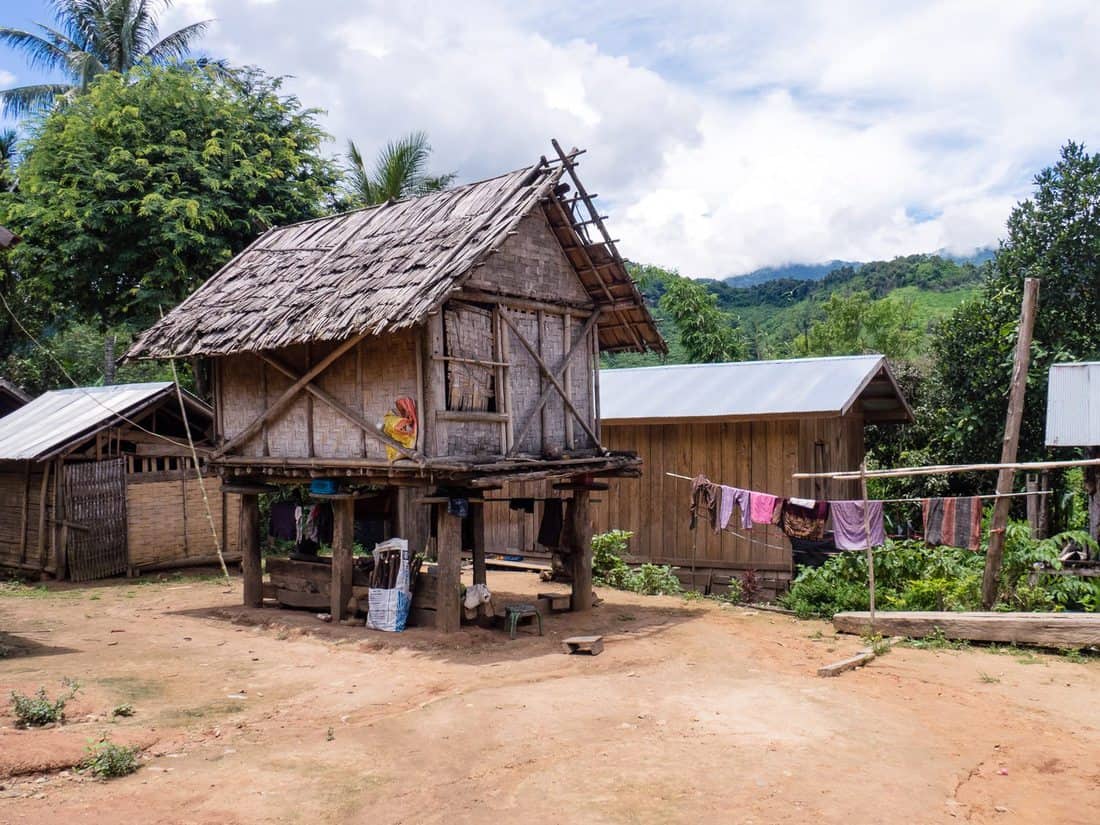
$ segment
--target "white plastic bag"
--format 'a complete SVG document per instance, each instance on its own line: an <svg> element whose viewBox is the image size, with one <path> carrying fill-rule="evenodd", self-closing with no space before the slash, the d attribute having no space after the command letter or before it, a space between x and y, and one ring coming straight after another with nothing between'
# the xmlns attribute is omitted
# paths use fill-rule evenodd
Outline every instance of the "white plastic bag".
<svg viewBox="0 0 1100 825"><path fill-rule="evenodd" d="M410 559L407 540L395 538L375 545L374 554L376 564L382 551L396 549L400 551L400 559L395 588L390 589L378 588L370 588L368 594L368 606L367 627L381 631L399 632L405 629L411 604L411 593L409 585L410 567Z"/></svg>

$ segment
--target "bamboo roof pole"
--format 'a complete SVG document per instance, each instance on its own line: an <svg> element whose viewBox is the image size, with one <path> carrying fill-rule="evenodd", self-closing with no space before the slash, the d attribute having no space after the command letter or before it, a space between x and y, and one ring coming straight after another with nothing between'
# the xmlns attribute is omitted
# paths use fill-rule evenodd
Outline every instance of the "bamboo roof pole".
<svg viewBox="0 0 1100 825"><path fill-rule="evenodd" d="M1009 400L1002 446L1001 462L1008 465L1016 461L1024 406L1031 345L1039 290L1039 279L1025 278L1024 289L1009 394ZM1005 541L1005 532L1011 503L1006 497L995 500L982 584L982 603L986 610L991 609L997 598ZM1000 494L1011 493L1016 471L1005 467L999 471L996 492Z"/></svg>

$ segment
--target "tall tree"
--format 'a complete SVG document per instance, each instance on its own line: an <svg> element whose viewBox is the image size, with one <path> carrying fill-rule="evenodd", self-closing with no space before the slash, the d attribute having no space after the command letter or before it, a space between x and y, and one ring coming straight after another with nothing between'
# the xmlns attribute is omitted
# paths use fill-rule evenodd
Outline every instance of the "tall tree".
<svg viewBox="0 0 1100 825"><path fill-rule="evenodd" d="M337 187L337 169L320 151L325 137L312 110L303 109L297 99L280 95L280 81L253 70L245 83L229 83L179 67L140 65L125 77L113 72L101 76L71 104L51 111L35 126L19 167L19 192L2 196L0 221L22 236L23 242L11 252L24 288L35 287L49 299L36 305L73 310L76 317L109 326L125 321L141 324L155 320L161 308L173 306L260 233L271 226L317 216L330 207Z"/></svg>
<svg viewBox="0 0 1100 825"><path fill-rule="evenodd" d="M893 359L907 358L915 354L921 342L921 333L915 322L912 304L888 298L874 301L869 292L859 291L846 296L833 294L823 304L824 318L814 321L807 331L796 338L794 346L795 353L801 356L822 356L879 353Z"/></svg>
<svg viewBox="0 0 1100 825"><path fill-rule="evenodd" d="M349 196L356 205L365 206L421 195L449 187L456 177L455 173L432 175L426 172L432 150L425 132L417 131L390 142L379 152L372 168L368 170L361 152L353 141L349 141L347 156L347 183Z"/></svg>
<svg viewBox="0 0 1100 825"><path fill-rule="evenodd" d="M659 307L675 322L680 339L688 358L692 362L716 362L742 360L746 357L747 349L744 339L736 325L736 317L722 311L717 307L717 297L706 290L704 286L688 278L678 277L670 280L664 293L660 299Z"/></svg>
<svg viewBox="0 0 1100 825"><path fill-rule="evenodd" d="M184 59L212 21L198 21L162 37L158 30L158 18L175 0L51 0L55 25L35 24L36 31L0 26L0 42L25 53L31 69L45 69L62 73L68 80L18 87L0 92L4 116L18 117L51 104L59 96L86 90L94 78L106 72L125 73L143 60L159 65ZM202 61L224 71L224 64L219 61Z"/></svg>

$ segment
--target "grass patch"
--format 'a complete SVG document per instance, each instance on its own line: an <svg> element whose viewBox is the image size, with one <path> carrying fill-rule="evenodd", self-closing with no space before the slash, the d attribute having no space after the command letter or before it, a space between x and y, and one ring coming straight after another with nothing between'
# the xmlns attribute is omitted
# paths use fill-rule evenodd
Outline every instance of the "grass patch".
<svg viewBox="0 0 1100 825"><path fill-rule="evenodd" d="M164 691L158 682L152 680L133 677L115 676L117 677L103 677L96 680L97 683L115 693L124 704L132 706L133 702L149 699L160 695Z"/></svg>
<svg viewBox="0 0 1100 825"><path fill-rule="evenodd" d="M961 650L970 646L966 640L954 640L946 637L941 629L936 626L930 634L922 638L911 638L905 640L901 643L908 647L927 650Z"/></svg>
<svg viewBox="0 0 1100 825"><path fill-rule="evenodd" d="M991 675L984 672L979 672L979 678L982 683L991 684L997 684L1001 682L1000 678Z"/></svg>
<svg viewBox="0 0 1100 825"><path fill-rule="evenodd" d="M65 718L64 710L67 704L75 695L79 688L77 683L67 678L62 682L69 690L60 694L54 699L50 699L44 687L40 687L34 695L27 696L16 691L11 691L11 704L13 713L18 727L40 727L52 724L61 724Z"/></svg>
<svg viewBox="0 0 1100 825"><path fill-rule="evenodd" d="M138 755L141 750L137 747L122 746L105 739L88 747L88 754L81 764L81 768L101 779L110 779L128 775L136 771L139 767Z"/></svg>
<svg viewBox="0 0 1100 825"><path fill-rule="evenodd" d="M40 599L59 598L74 598L78 595L78 591L72 590L52 590L43 584L29 585L17 580L11 580L4 582L0 582L0 598Z"/></svg>
<svg viewBox="0 0 1100 825"><path fill-rule="evenodd" d="M112 718L117 718L132 717L135 713L133 705L126 703L125 704L121 704L112 709L111 714Z"/></svg>
<svg viewBox="0 0 1100 825"><path fill-rule="evenodd" d="M865 634L860 637L867 648L869 648L875 656L881 656L890 651L891 647L891 643L878 633L873 634Z"/></svg>

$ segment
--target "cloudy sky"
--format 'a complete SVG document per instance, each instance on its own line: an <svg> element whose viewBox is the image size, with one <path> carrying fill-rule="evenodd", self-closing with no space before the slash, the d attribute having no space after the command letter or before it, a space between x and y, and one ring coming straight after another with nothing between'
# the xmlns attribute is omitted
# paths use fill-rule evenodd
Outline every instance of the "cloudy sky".
<svg viewBox="0 0 1100 825"><path fill-rule="evenodd" d="M350 136L365 150L412 129L428 131L438 171L457 171L461 180L473 180L527 164L549 150L550 137L588 149L582 169L627 257L673 267L691 276L730 275L767 265L841 259L867 260L942 249L963 253L997 242L1011 206L1029 193L1034 172L1055 160L1060 145L1070 137L1100 149L1100 4L1093 0L955 0L951 2L799 2L795 0L639 0L608 2L462 0L454 3L376 2L372 0L177 0L162 29L216 17L203 52L293 77L288 86L307 104L327 110L323 122L340 147ZM46 0L0 0L0 24L22 26L49 18ZM37 80L16 53L0 50L0 83L15 84Z"/></svg>

